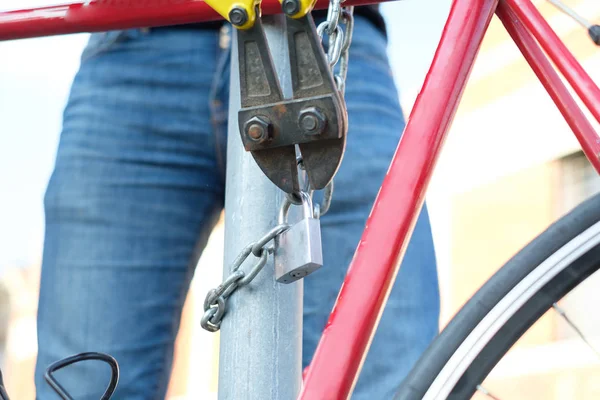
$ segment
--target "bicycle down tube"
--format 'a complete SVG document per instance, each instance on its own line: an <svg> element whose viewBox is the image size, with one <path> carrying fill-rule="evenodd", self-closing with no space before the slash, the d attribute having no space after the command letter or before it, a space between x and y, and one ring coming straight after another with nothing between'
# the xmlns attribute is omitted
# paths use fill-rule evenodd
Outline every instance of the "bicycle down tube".
<svg viewBox="0 0 600 400"><path fill-rule="evenodd" d="M410 116L403 136L374 205L343 285L312 362L304 379L299 399L347 399L351 393L396 275L405 249L423 202L428 184L480 46L492 16L496 12L574 131L591 163L600 172L600 139L538 45L538 40L597 119L599 89L574 58L567 56L568 64L557 63L557 58L570 54L562 45L548 52L555 38L542 37L547 28L540 16L532 12L530 0L502 0L498 9L498 0L455 0L453 4L437 50L424 84ZM0 13L0 40L45 36L69 33L111 30L197 22L218 19L218 15L202 2L187 0L128 2L126 6L104 0ZM280 4L275 0L264 0L262 6L265 14L281 13ZM345 4L356 5L381 2L364 0L347 0ZM328 1L319 1L318 8L326 8Z"/></svg>

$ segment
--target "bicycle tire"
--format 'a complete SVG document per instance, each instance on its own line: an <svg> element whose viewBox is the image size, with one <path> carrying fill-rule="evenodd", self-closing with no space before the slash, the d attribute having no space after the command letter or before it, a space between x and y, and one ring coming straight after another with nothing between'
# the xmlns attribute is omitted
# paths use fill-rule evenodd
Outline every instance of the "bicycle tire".
<svg viewBox="0 0 600 400"><path fill-rule="evenodd" d="M585 201L553 224L514 256L477 291L427 349L400 386L395 396L395 400L470 399L487 375L510 348L553 304L597 270L600 266L600 193Z"/></svg>

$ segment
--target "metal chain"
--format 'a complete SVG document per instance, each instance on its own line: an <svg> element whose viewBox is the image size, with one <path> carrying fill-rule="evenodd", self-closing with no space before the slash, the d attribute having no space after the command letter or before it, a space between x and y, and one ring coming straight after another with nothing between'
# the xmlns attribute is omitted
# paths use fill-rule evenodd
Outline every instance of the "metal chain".
<svg viewBox="0 0 600 400"><path fill-rule="evenodd" d="M335 75L336 83L338 89L343 96L345 92L345 86L349 62L349 49L352 41L354 26L354 16L353 18L354 6L349 7L344 7L342 10L342 21L346 26L344 43L342 47L342 51L340 61L340 69L339 73Z"/></svg>
<svg viewBox="0 0 600 400"><path fill-rule="evenodd" d="M354 20L353 16L354 6L342 7L343 0L330 0L327 19L318 26L317 32L323 42L325 33L328 35L328 44L327 57L339 91L343 96L345 89L345 82L348 70L349 54L349 50L352 40L354 25ZM339 73L335 74L335 67L341 60ZM345 29L342 29L342 25L345 25Z"/></svg>
<svg viewBox="0 0 600 400"><path fill-rule="evenodd" d="M220 329L220 325L226 309L226 302L229 296L231 296L235 290L248 284L254 279L267 263L268 255L274 253L274 246L267 247L268 243L274 240L277 236L290 229L290 224L280 224L275 227L257 241L249 244L244 248L234 261L231 267L231 274L216 288L209 291L204 302L204 314L201 320L201 327L211 332L215 332ZM252 253L258 259L254 265L247 274L240 268Z"/></svg>

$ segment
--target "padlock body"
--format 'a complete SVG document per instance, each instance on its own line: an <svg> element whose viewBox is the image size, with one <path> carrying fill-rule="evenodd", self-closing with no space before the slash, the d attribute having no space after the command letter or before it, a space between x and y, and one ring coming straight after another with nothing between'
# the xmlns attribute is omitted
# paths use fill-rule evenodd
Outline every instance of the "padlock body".
<svg viewBox="0 0 600 400"><path fill-rule="evenodd" d="M290 229L279 236L275 254L275 272L276 280L281 283L291 283L308 275L323 266L321 238L320 220L312 218L304 218L292 226Z"/></svg>

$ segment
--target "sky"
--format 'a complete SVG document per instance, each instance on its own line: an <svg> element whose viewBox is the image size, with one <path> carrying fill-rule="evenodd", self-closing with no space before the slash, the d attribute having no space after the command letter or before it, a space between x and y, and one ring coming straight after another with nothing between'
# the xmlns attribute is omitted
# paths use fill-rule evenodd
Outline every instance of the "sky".
<svg viewBox="0 0 600 400"><path fill-rule="evenodd" d="M40 260L43 237L43 194L52 169L61 126L62 111L66 102L71 81L78 67L79 55L87 40L87 34L78 34L58 37L22 40L0 43L0 269L10 266L24 266ZM412 105L429 66L449 10L450 0L404 0L385 4L381 6L388 25L389 48L390 58L406 114ZM58 2L45 0L2 0L0 11L54 4Z"/></svg>

